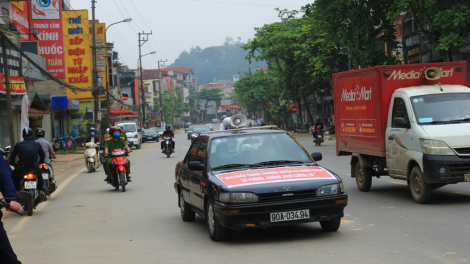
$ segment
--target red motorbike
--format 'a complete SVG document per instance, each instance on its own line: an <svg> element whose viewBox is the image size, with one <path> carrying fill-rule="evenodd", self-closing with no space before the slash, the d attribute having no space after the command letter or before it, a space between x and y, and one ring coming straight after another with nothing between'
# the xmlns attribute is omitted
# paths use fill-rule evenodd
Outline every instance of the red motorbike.
<svg viewBox="0 0 470 264"><path fill-rule="evenodd" d="M129 173L128 175L129 168L129 164L125 156L128 154L125 150L117 149L111 153L112 159L112 170L111 185L118 191L120 186L123 193L125 191L126 186L128 182Z"/></svg>

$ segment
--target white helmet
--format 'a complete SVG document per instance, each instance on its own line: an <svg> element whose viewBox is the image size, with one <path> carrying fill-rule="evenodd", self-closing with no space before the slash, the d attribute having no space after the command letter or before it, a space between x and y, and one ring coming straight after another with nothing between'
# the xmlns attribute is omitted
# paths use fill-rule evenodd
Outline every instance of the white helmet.
<svg viewBox="0 0 470 264"><path fill-rule="evenodd" d="M106 134L107 132L109 135L109 130L111 129L107 128L106 130Z"/></svg>

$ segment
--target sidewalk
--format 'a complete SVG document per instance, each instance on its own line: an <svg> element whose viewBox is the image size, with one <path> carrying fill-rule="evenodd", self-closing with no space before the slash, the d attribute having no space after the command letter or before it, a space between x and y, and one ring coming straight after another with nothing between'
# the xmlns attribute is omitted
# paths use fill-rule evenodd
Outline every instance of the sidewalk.
<svg viewBox="0 0 470 264"><path fill-rule="evenodd" d="M84 154L69 154L65 155L57 155L57 159L53 160L52 165L54 169L55 177L56 180L58 180L64 176L81 166L85 167L84 158Z"/></svg>

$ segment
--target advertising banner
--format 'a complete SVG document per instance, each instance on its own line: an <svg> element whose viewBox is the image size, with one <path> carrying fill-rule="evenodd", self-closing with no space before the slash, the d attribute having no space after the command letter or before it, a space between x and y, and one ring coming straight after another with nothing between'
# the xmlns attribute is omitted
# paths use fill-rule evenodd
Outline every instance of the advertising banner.
<svg viewBox="0 0 470 264"><path fill-rule="evenodd" d="M24 78L15 76L10 76L9 81L10 79L10 88L11 94L16 95L23 95L27 93L25 84L24 83ZM4 74L0 74L0 81L1 79L0 88L0 93L6 94L5 77L5 75Z"/></svg>
<svg viewBox="0 0 470 264"><path fill-rule="evenodd" d="M62 14L63 28L65 56L66 78L67 83L81 88L88 89L92 88L92 70L90 42L88 12L88 10L78 10L74 11L64 11ZM73 91L67 88L67 97L70 99L80 99L80 101L92 101L93 97L92 92Z"/></svg>
<svg viewBox="0 0 470 264"><path fill-rule="evenodd" d="M29 9L28 7L29 3L25 1L20 1L18 2L12 2L11 5L11 18L13 23L20 33L21 41L27 41L31 40L30 37L29 13Z"/></svg>
<svg viewBox="0 0 470 264"><path fill-rule="evenodd" d="M274 182L301 181L304 180L333 179L337 179L326 170L320 167L283 167L281 168L277 168L253 170L241 171L230 173L221 174L216 176L229 188L233 187Z"/></svg>
<svg viewBox="0 0 470 264"><path fill-rule="evenodd" d="M108 79L108 75L106 70L107 68L107 56L105 33L106 27L106 23L95 23L95 36L97 49L96 50L97 55L96 57L97 63L98 79L97 84L98 82L98 87L102 87L99 94L99 100L106 100L106 96L105 89L107 89ZM93 33L92 28L92 24L89 24L89 30L90 36L91 38ZM92 55L92 51L90 48L90 52Z"/></svg>
<svg viewBox="0 0 470 264"><path fill-rule="evenodd" d="M61 0L32 0L30 4L31 9L31 20L30 27L38 29L39 55L46 58L46 65L47 69L51 74L60 79L65 79L64 47L63 43L64 43L63 31L62 29L63 25L61 17L62 12L61 7Z"/></svg>

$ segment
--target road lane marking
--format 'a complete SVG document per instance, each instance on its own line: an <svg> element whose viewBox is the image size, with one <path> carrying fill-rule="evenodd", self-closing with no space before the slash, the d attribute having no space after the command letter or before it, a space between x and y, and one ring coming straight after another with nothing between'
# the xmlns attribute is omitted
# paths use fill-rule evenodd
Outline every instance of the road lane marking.
<svg viewBox="0 0 470 264"><path fill-rule="evenodd" d="M69 183L81 173L87 169L83 168L68 178L62 184L61 182L60 188L59 188L53 193L49 199L53 199L52 198L57 196ZM22 219L11 229L10 234L21 232L26 222L30 219L32 219L33 218L26 215L22 217ZM43 202L37 206L36 211L41 210L46 206L48 202ZM13 235L9 237L16 237Z"/></svg>
<svg viewBox="0 0 470 264"><path fill-rule="evenodd" d="M463 195L470 196L470 193L456 192L452 192L455 194L459 194Z"/></svg>
<svg viewBox="0 0 470 264"><path fill-rule="evenodd" d="M390 181L389 183L401 185L403 185L407 186L408 184L407 183L397 182Z"/></svg>

